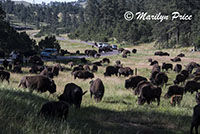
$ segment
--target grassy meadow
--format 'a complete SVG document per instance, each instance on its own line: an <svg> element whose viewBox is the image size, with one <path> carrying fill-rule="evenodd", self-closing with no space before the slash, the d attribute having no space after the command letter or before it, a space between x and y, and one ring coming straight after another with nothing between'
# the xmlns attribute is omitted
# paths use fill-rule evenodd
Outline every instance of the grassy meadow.
<svg viewBox="0 0 200 134"><path fill-rule="evenodd" d="M42 94L37 92L30 93L28 89L18 88L18 83L24 75L32 75L28 73L29 68L23 68L23 74L11 74L10 85L5 81L0 84L0 134L135 134L140 130L144 130L148 131L148 134L188 134L192 115L192 110L196 103L194 98L195 94L192 95L188 93L184 96L180 106L172 107L169 102L171 100L164 99L163 95L167 92L168 86L172 85L172 82L177 74L172 71L166 72L169 78L168 85L162 88L162 94L160 107L155 101L150 105L145 104L141 106L137 104L137 96L134 95L132 90L125 89L124 84L126 78L113 76L111 77L104 77L103 74L107 65L101 66L96 74L94 79L99 78L103 81L105 88L105 93L103 99L100 103L96 103L93 99L90 98L89 89L89 80L82 80L78 79L74 80L71 74L70 68L67 64L61 63L67 70L60 72L60 75L54 79L57 86L57 92L51 96L48 92ZM163 57L153 56L155 49L152 42L151 44L142 44L133 48L138 50L137 54L131 54L127 59L123 59L121 55L107 56L111 61L110 65L114 65L116 60L120 60L124 66L128 66L133 69L138 68L138 74L149 78L150 76L151 67L148 62L148 58L152 58L158 60L160 64L163 62L171 62L169 59L175 57L178 53L182 52L186 54L186 57L182 59L181 65L185 65L192 61L200 62L200 53L197 52L193 53L190 52L191 48L168 49L163 51L168 51L171 55L170 57ZM80 86L85 91L89 91L83 97L80 111L73 108L75 107L70 107L68 118L67 120L56 118L46 118L36 115L44 103L51 101L58 101L57 96L63 93L65 84L73 82ZM92 48L84 44L79 44L62 41L62 48L72 51L88 49ZM101 60L103 57L98 59L88 58L88 60L92 62ZM56 64L53 62L48 62L47 65ZM133 47L127 47L131 50Z"/></svg>

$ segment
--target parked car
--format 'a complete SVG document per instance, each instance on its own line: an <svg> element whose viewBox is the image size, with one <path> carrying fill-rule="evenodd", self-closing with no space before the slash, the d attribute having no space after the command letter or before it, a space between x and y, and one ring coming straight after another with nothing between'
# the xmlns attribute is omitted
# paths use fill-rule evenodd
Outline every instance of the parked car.
<svg viewBox="0 0 200 134"><path fill-rule="evenodd" d="M106 43L103 43L102 47L106 47L110 48L110 45Z"/></svg>
<svg viewBox="0 0 200 134"><path fill-rule="evenodd" d="M49 48L44 49L41 53L41 57L54 58L58 57L57 56L57 49Z"/></svg>
<svg viewBox="0 0 200 134"><path fill-rule="evenodd" d="M98 43L97 46L98 48L102 48L103 44L104 43Z"/></svg>
<svg viewBox="0 0 200 134"><path fill-rule="evenodd" d="M113 43L112 48L113 50L117 50L117 45L114 45Z"/></svg>

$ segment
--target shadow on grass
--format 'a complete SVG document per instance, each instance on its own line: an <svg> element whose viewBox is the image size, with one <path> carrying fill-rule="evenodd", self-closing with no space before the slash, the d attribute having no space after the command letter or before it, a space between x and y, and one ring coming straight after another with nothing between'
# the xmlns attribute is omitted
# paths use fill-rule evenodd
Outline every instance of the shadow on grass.
<svg viewBox="0 0 200 134"><path fill-rule="evenodd" d="M88 107L82 107L78 110L71 107L69 112L69 116L67 122L71 129L77 130L77 133L86 134L135 134L138 130L145 129L150 129L156 134L180 134L186 133L184 129L178 129L182 127L187 127L192 117L186 116L177 116L166 113L153 112L149 113L146 111L140 111L136 109L129 111L113 111L111 110L98 108L93 106ZM33 133L41 133L48 132L44 129L50 129L49 132L60 133L65 133L66 125L65 127L66 121L60 120L56 118L54 119L47 119L36 116L41 107L44 103L49 101L48 99L41 97L36 94L32 94L28 92L17 91L4 89L0 90L0 133L10 134L14 133L17 134L21 134L28 133L29 130ZM184 126L176 126L179 119L179 122L183 122ZM37 128L46 122L46 126L39 129ZM119 103L111 100L109 106L113 103ZM175 126L171 130L169 125L170 125ZM62 128L59 127L65 124Z"/></svg>
<svg viewBox="0 0 200 134"><path fill-rule="evenodd" d="M89 128L90 131L95 134L99 133L104 134L136 134L137 131L142 130L150 130L154 133L148 133L151 134L181 134L186 133L186 130L183 130L182 127L186 127L189 131L189 125L187 124L190 124L191 117L187 116L180 116L178 117L174 115L172 115L168 113L161 113L155 112L149 113L146 111L140 111L136 110L130 111L126 111L120 112L103 109L95 107L84 107L79 110L77 110L71 109L69 120L69 124L72 126L76 126L77 128L81 130L82 133L87 133ZM183 121L184 126L177 126L176 127L178 119L180 123L181 122ZM87 129L83 129L83 126L86 126ZM174 128L172 129L169 127L173 126ZM115 102L109 102L112 103L117 103Z"/></svg>

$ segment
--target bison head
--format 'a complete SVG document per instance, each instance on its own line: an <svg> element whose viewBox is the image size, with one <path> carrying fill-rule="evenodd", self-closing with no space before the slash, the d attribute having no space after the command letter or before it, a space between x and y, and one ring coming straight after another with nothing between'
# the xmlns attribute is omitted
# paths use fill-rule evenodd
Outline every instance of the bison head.
<svg viewBox="0 0 200 134"><path fill-rule="evenodd" d="M103 94L97 93L99 94L95 94L94 97L94 98L96 102L100 102L101 101L103 96L101 95Z"/></svg>
<svg viewBox="0 0 200 134"><path fill-rule="evenodd" d="M138 103L139 105L143 105L145 102L146 101L145 98L141 97L138 97Z"/></svg>

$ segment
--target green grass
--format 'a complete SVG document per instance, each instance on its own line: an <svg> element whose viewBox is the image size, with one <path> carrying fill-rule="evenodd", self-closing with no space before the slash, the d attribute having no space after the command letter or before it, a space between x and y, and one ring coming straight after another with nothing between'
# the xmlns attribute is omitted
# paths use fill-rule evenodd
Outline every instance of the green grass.
<svg viewBox="0 0 200 134"><path fill-rule="evenodd" d="M193 107L196 105L195 98L195 94L192 95L188 93L184 96L180 106L172 107L169 102L171 100L164 99L164 95L174 79L176 75L173 71L168 71L169 80L168 85L162 88L161 103L159 107L155 101L150 105L145 104L141 106L137 104L137 96L134 95L132 90L128 90L124 88L124 81L128 78L120 77L104 77L103 74L107 65L99 67L99 71L95 74L95 79L98 78L102 79L105 87L105 93L103 99L100 103L96 103L90 96L89 92L83 97L81 108L80 110L73 109L75 107L70 107L68 119L64 120L57 118L46 118L38 116L37 114L43 104L49 101L56 101L58 95L62 94L64 87L67 83L73 82L82 87L83 91L89 91L89 81L91 80L80 80L78 79L74 80L67 64L68 61L63 61L62 65L69 69L67 71L61 72L59 76L54 79L57 85L57 92L51 96L49 93L38 93L36 92L30 93L28 89L16 88L20 80L24 75L28 75L28 68L23 68L24 74L11 74L11 81L8 86L7 82L0 83L0 133L5 134L49 134L57 133L55 134L134 134L139 130L144 129L152 131L156 134L187 134L189 131ZM144 44L139 46L135 46L138 50L138 54L132 54L127 59L123 59L121 55L109 56L108 57L111 61L110 65L114 65L116 60L121 60L124 66L128 66L133 69L138 67L138 74L148 78L150 77L151 68L146 60L150 57L152 57L160 62L171 62L168 60L184 50L180 49L171 50L173 49L163 50L171 53L172 57L163 57L161 58L153 56L154 48L147 44ZM67 48L74 52L79 47L83 50L89 48L83 44L72 44L64 42L62 47ZM192 54L186 51L186 56L180 64L184 65L193 60L198 61L197 53ZM88 58L90 62L102 60L102 57L98 59ZM56 64L52 62L48 62L47 65Z"/></svg>

